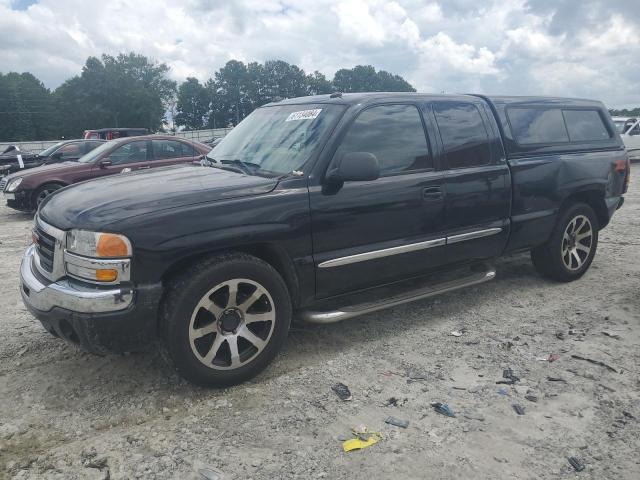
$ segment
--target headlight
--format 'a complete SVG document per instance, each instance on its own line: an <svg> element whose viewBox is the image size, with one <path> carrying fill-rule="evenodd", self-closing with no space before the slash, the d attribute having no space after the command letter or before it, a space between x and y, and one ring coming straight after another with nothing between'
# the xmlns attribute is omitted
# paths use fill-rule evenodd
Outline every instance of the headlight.
<svg viewBox="0 0 640 480"><path fill-rule="evenodd" d="M104 233L81 230L72 230L67 233L67 250L73 253L90 257L106 258L123 257L130 257L132 254L132 247L130 242L126 236L110 233Z"/></svg>
<svg viewBox="0 0 640 480"><path fill-rule="evenodd" d="M67 233L66 244L66 250L64 254L65 270L70 276L93 283L102 284L106 283L113 284L129 281L130 275L130 266L132 251L131 243L126 236L110 233L93 232L82 230L72 230Z"/></svg>
<svg viewBox="0 0 640 480"><path fill-rule="evenodd" d="M6 192L14 192L21 183L22 182L22 178L19 178L9 181L5 189Z"/></svg>

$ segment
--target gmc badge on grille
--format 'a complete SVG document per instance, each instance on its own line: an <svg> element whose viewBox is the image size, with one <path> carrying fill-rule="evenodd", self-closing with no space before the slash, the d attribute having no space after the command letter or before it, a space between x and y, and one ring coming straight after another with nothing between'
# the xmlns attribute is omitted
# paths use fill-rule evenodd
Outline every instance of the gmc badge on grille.
<svg viewBox="0 0 640 480"><path fill-rule="evenodd" d="M33 231L32 232L32 238L33 244L38 245L40 238L40 237L37 232Z"/></svg>

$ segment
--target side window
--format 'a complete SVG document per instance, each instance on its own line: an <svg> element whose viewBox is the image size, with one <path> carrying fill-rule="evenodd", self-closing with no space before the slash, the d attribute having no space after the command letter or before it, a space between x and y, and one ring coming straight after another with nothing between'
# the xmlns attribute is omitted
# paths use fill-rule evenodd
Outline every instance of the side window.
<svg viewBox="0 0 640 480"><path fill-rule="evenodd" d="M144 141L136 141L125 144L113 151L108 157L111 162L115 165L139 162L147 161L147 140Z"/></svg>
<svg viewBox="0 0 640 480"><path fill-rule="evenodd" d="M507 113L512 132L518 145L539 144L567 143L569 138L561 110L556 108L552 109L540 108L508 108Z"/></svg>
<svg viewBox="0 0 640 480"><path fill-rule="evenodd" d="M177 158L184 156L182 151L183 146L181 142L170 140L153 140L152 143L153 144L154 158L156 160L166 159Z"/></svg>
<svg viewBox="0 0 640 480"><path fill-rule="evenodd" d="M600 114L595 110L563 110L563 113L570 140L572 142L605 140L610 138L610 134L605 126Z"/></svg>
<svg viewBox="0 0 640 480"><path fill-rule="evenodd" d="M477 107L473 104L456 102L435 102L434 111L443 144L447 167L451 169L487 165L491 160L491 152L488 133L481 115Z"/></svg>
<svg viewBox="0 0 640 480"><path fill-rule="evenodd" d="M183 156L196 156L197 154L193 145L182 143L182 150Z"/></svg>
<svg viewBox="0 0 640 480"><path fill-rule="evenodd" d="M640 135L640 123L636 123L635 126L634 126L627 131L627 134L630 135Z"/></svg>
<svg viewBox="0 0 640 480"><path fill-rule="evenodd" d="M412 105L382 105L369 108L360 113L348 130L339 147L334 158L339 158L348 152L369 152L376 156L380 164L382 176L418 170L433 168L433 162L430 155L420 115L417 108Z"/></svg>
<svg viewBox="0 0 640 480"><path fill-rule="evenodd" d="M84 153L87 153L91 151L102 144L103 143L97 142L84 142Z"/></svg>
<svg viewBox="0 0 640 480"><path fill-rule="evenodd" d="M81 147L81 143L74 143L68 144L63 146L55 152L58 153L62 153L62 158L77 158L82 156Z"/></svg>

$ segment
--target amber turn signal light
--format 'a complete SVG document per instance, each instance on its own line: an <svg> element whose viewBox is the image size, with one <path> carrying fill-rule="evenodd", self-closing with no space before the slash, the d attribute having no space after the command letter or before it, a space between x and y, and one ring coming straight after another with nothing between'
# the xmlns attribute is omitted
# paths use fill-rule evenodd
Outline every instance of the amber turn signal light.
<svg viewBox="0 0 640 480"><path fill-rule="evenodd" d="M120 235L105 233L100 234L96 248L97 257L125 257L130 254L129 247L126 242Z"/></svg>
<svg viewBox="0 0 640 480"><path fill-rule="evenodd" d="M95 273L96 280L106 282L112 282L116 280L118 276L117 270L111 269L97 269Z"/></svg>

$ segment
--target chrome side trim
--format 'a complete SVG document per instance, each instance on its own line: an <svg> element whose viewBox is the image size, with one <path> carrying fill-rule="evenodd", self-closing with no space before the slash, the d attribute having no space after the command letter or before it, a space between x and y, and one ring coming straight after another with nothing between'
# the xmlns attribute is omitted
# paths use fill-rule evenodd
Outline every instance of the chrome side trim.
<svg viewBox="0 0 640 480"><path fill-rule="evenodd" d="M99 285L113 285L130 280L130 259L106 259L90 258L71 253L65 249L64 252L64 260L66 273L70 276L78 279ZM118 271L118 276L116 280L112 282L101 282L95 280L95 269L114 269ZM94 274L93 280L89 275Z"/></svg>
<svg viewBox="0 0 640 480"><path fill-rule="evenodd" d="M320 268L327 268L340 266L360 262L388 256L406 253L419 250L442 246L446 245L446 238L436 239L415 243L394 247L357 254L352 255L329 260L322 262L317 266Z"/></svg>
<svg viewBox="0 0 640 480"><path fill-rule="evenodd" d="M333 323L398 305L434 296L466 287L480 284L493 279L496 273L494 268L490 267L485 271L466 276L465 277L436 285L418 291L410 292L403 296L391 298L385 301L371 305L347 307L339 310L329 311L316 311L308 310L300 312L301 319L307 322L320 324Z"/></svg>
<svg viewBox="0 0 640 480"><path fill-rule="evenodd" d="M501 232L503 228L497 227L499 228L492 228L476 231L466 233L447 237L447 244L451 244L484 237L494 235Z"/></svg>
<svg viewBox="0 0 640 480"><path fill-rule="evenodd" d="M502 227L491 228L455 235L449 237L436 239L394 247L341 257L325 261L318 264L318 268L327 268L340 266L404 253L446 245L493 235L502 232Z"/></svg>
<svg viewBox="0 0 640 480"><path fill-rule="evenodd" d="M24 303L29 307L41 311L50 311L53 307L57 307L79 313L97 313L117 311L128 308L133 300L133 290L124 288L103 288L83 286L66 279L54 283L44 284L33 274L32 265L34 258L35 245L30 245L26 251L22 260L20 271L21 281L21 292Z"/></svg>

